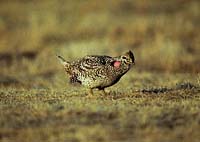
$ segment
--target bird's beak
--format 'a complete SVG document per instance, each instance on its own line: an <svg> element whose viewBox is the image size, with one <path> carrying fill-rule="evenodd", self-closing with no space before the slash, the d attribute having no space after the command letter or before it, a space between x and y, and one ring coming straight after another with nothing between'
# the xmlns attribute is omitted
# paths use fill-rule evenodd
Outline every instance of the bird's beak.
<svg viewBox="0 0 200 142"><path fill-rule="evenodd" d="M133 63L129 64L130 68L131 67L136 64L134 63L136 62L131 62Z"/></svg>

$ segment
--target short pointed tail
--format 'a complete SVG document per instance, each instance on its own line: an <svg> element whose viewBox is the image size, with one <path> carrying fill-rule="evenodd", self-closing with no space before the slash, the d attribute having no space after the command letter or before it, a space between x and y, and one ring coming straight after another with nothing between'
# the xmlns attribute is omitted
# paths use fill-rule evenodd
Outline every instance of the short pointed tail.
<svg viewBox="0 0 200 142"><path fill-rule="evenodd" d="M61 63L62 64L65 66L69 65L69 61L68 63L62 56L57 55L57 57Z"/></svg>

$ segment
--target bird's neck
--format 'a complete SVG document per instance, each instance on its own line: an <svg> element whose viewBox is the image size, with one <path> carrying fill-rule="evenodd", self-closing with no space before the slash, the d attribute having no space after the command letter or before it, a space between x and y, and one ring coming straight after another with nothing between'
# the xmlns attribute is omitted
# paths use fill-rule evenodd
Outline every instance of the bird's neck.
<svg viewBox="0 0 200 142"><path fill-rule="evenodd" d="M117 74L122 75L120 74L125 74L130 68L130 66L122 64L119 68L115 68Z"/></svg>

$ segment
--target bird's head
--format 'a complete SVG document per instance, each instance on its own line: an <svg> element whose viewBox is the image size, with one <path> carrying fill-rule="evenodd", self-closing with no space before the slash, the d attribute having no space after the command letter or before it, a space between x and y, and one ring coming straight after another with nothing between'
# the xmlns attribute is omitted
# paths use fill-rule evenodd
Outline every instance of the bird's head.
<svg viewBox="0 0 200 142"><path fill-rule="evenodd" d="M114 67L119 68L121 65L130 67L135 64L135 60L134 55L131 51L129 51L120 56L116 57L116 61L114 63Z"/></svg>
<svg viewBox="0 0 200 142"><path fill-rule="evenodd" d="M135 60L133 52L129 51L124 54L120 56L120 59L123 64L128 65L134 65L135 64Z"/></svg>

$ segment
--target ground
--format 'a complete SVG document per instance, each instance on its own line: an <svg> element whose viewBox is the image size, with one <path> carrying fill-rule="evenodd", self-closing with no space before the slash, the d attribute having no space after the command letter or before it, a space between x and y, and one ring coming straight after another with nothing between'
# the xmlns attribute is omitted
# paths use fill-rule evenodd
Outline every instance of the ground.
<svg viewBox="0 0 200 142"><path fill-rule="evenodd" d="M23 0L5 1L1 0L0 5L0 126L0 141L5 142L13 141L18 142L46 141L51 142L58 141L87 142L120 141L153 142L157 141L162 142L174 141L179 142L198 142L200 138L200 50L199 46L200 36L200 5L198 0L170 0L166 1L160 0L143 1L139 0L132 1L110 0L65 1L49 0L38 1L34 0L27 1ZM57 59L55 55L61 55L70 61L89 55L102 55L117 56L129 50L134 51L136 65L128 73L124 75L118 83L106 89L107 95L103 96L98 90L94 90L94 96L90 98L86 97L87 89L79 85L74 86L70 84L62 66Z"/></svg>
<svg viewBox="0 0 200 142"><path fill-rule="evenodd" d="M30 89L9 87L1 89L0 96L0 126L0 137L2 141L17 141L21 142L26 141L109 141L133 141L143 142L164 141L178 141L176 142L190 141L197 142L200 138L199 132L200 128L200 87L193 84L197 81L194 76L187 76L191 82L179 82L181 77L185 78L185 75L180 75L174 76L162 74L157 76L151 80L144 74L142 82L140 78L134 76L137 72L132 72L111 88L107 88L107 96L103 96L96 90L93 98L87 98L85 89L81 87L66 87L66 89ZM142 87L141 82L145 84L155 84L148 87ZM174 77L179 80L177 83L168 83L174 81ZM138 85L138 89L133 87ZM156 84L158 82L163 85Z"/></svg>

